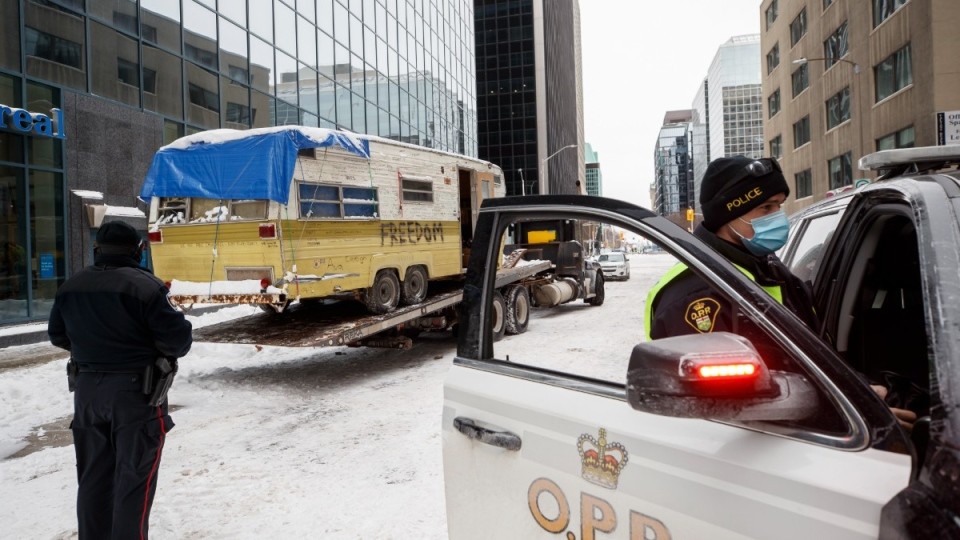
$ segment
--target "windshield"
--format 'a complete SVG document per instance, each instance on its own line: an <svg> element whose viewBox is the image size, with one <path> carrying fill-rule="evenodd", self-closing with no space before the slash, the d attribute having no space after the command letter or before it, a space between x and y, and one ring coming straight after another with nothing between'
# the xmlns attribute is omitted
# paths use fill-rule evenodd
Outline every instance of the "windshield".
<svg viewBox="0 0 960 540"><path fill-rule="evenodd" d="M599 257L598 262L624 262L624 255L621 253L612 253L608 254L604 254Z"/></svg>

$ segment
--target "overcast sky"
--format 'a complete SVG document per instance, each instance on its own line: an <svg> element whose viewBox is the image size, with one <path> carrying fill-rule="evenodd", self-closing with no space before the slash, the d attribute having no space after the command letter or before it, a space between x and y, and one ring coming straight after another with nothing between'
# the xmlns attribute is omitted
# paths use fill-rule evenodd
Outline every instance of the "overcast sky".
<svg viewBox="0 0 960 540"><path fill-rule="evenodd" d="M649 186L653 179L653 154L659 129L666 111L691 108L698 86L704 77L720 45L733 36L760 32L760 0L580 0L581 20L585 131L586 140L599 155L603 180L603 195L649 207Z"/></svg>

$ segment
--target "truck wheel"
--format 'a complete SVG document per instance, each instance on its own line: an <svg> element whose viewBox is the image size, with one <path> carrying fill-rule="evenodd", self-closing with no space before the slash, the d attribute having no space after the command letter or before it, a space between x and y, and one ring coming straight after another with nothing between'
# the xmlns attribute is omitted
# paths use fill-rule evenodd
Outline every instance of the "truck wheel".
<svg viewBox="0 0 960 540"><path fill-rule="evenodd" d="M376 275L373 285L365 290L363 295L365 304L369 311L376 314L383 314L392 311L397 307L400 296L400 284L396 274L391 270L385 269L379 271Z"/></svg>
<svg viewBox="0 0 960 540"><path fill-rule="evenodd" d="M407 269L405 278L402 283L402 291L401 302L405 305L413 305L421 302L427 297L428 281L426 271L422 266L412 266Z"/></svg>
<svg viewBox="0 0 960 540"><path fill-rule="evenodd" d="M603 303L605 298L604 279L602 272L598 271L596 275L595 294L596 295L584 301L592 306L601 306Z"/></svg>
<svg viewBox="0 0 960 540"><path fill-rule="evenodd" d="M491 322L493 337L493 341L498 341L503 338L506 328L505 313L506 311L504 298L499 291L494 291L492 306Z"/></svg>
<svg viewBox="0 0 960 540"><path fill-rule="evenodd" d="M513 284L504 288L504 298L506 305L506 311L505 326L506 334L511 335L521 334L527 330L530 317L530 297L529 292L525 286Z"/></svg>

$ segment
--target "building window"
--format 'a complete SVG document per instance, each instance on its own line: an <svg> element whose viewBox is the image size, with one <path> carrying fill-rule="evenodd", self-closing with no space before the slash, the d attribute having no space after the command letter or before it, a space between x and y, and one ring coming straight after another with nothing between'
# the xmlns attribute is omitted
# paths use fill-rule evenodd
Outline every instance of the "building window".
<svg viewBox="0 0 960 540"><path fill-rule="evenodd" d="M769 30L770 26L774 23L778 16L778 0L772 0L771 4L767 9L765 13L766 17L766 29Z"/></svg>
<svg viewBox="0 0 960 540"><path fill-rule="evenodd" d="M826 68L828 69L833 65L838 62L838 59L846 55L848 51L847 28L847 24L845 21L839 28L824 41L824 53Z"/></svg>
<svg viewBox="0 0 960 540"><path fill-rule="evenodd" d="M828 161L829 185L829 189L835 189L852 184L852 170L851 153L847 152Z"/></svg>
<svg viewBox="0 0 960 540"><path fill-rule="evenodd" d="M220 104L216 93L212 91L205 89L198 85L193 83L188 83L189 99L190 103L194 104L214 112L220 112Z"/></svg>
<svg viewBox="0 0 960 540"><path fill-rule="evenodd" d="M891 16L896 11L905 4L906 4L908 0L873 0L873 26L876 27L882 22Z"/></svg>
<svg viewBox="0 0 960 540"><path fill-rule="evenodd" d="M810 141L810 129L809 114L797 122L793 124L794 142L794 148L797 148Z"/></svg>
<svg viewBox="0 0 960 540"><path fill-rule="evenodd" d="M767 68L767 72L768 74L774 70L779 64L780 60L779 55L779 45L778 43L766 54Z"/></svg>
<svg viewBox="0 0 960 540"><path fill-rule="evenodd" d="M884 150L900 148L911 148L915 146L915 133L913 125L880 138L876 140L876 150Z"/></svg>
<svg viewBox="0 0 960 540"><path fill-rule="evenodd" d="M774 116L780 111L780 90L778 87L768 98L768 117L772 118Z"/></svg>
<svg viewBox="0 0 960 540"><path fill-rule="evenodd" d="M33 56L78 69L83 69L83 48L81 44L25 26L25 56Z"/></svg>
<svg viewBox="0 0 960 540"><path fill-rule="evenodd" d="M790 24L791 42L791 46L794 46L802 37L806 32L807 26L806 13L806 9L805 7Z"/></svg>
<svg viewBox="0 0 960 540"><path fill-rule="evenodd" d="M910 51L910 44L907 45L889 56L874 68L876 101L880 101L911 84L912 84L912 69Z"/></svg>
<svg viewBox="0 0 960 540"><path fill-rule="evenodd" d="M826 107L827 129L831 129L844 122L850 119L850 88L846 87L826 101Z"/></svg>
<svg viewBox="0 0 960 540"><path fill-rule="evenodd" d="M791 78L792 82L792 97L796 97L808 87L809 83L808 68L808 64L804 63L799 66L792 74Z"/></svg>
<svg viewBox="0 0 960 540"><path fill-rule="evenodd" d="M300 217L312 219L363 218L373 218L378 217L378 201L376 188L366 188L319 184L300 182L299 190Z"/></svg>
<svg viewBox="0 0 960 540"><path fill-rule="evenodd" d="M402 177L402 200L405 202L433 202L433 183L429 180L412 179L408 177Z"/></svg>
<svg viewBox="0 0 960 540"><path fill-rule="evenodd" d="M782 155L782 136L778 135L778 136L771 140L770 139L769 146L770 147L769 152L770 156L779 159Z"/></svg>
<svg viewBox="0 0 960 540"><path fill-rule="evenodd" d="M117 61L118 69L117 78L119 82L135 87L139 87L139 68L138 64L130 62L118 57Z"/></svg>
<svg viewBox="0 0 960 540"><path fill-rule="evenodd" d="M812 196L812 173L811 169L807 169L799 173L795 174L795 191L797 199Z"/></svg>
<svg viewBox="0 0 960 540"><path fill-rule="evenodd" d="M227 102L225 122L237 123L247 125L251 125L251 109L247 106L232 102Z"/></svg>

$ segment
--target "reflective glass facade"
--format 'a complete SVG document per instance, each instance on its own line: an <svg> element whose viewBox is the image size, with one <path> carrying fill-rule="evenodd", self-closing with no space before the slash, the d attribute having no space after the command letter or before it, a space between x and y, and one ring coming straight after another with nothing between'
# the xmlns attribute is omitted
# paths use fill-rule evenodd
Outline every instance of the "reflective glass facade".
<svg viewBox="0 0 960 540"><path fill-rule="evenodd" d="M709 70L707 77L710 89L708 127L710 134L710 158L738 155L753 157L763 157L765 142L763 130L761 76L761 60L759 34L733 37L720 47Z"/></svg>
<svg viewBox="0 0 960 540"><path fill-rule="evenodd" d="M694 197L695 192L692 145L693 134L692 111L687 111L689 115L687 121L664 125L660 130L654 156L655 172L656 198L653 202L653 210L664 216L680 214L688 208L697 208Z"/></svg>
<svg viewBox="0 0 960 540"><path fill-rule="evenodd" d="M175 125L169 135L215 128L240 128L290 124L335 127L402 140L453 152L476 155L476 116L473 11L471 3L442 0L219 0L183 0L10 0L3 2L1 68L20 71L27 77L156 112Z"/></svg>
<svg viewBox="0 0 960 540"><path fill-rule="evenodd" d="M182 135L209 129L265 127L287 124L341 128L477 157L477 132L474 19L473 3L456 0L5 0L0 3L0 104L46 114L51 107L62 107L75 129L74 146L64 149L61 141L0 131L0 303L12 297L19 302L15 307L0 306L0 323L46 317L43 301L77 265L66 262L64 245L90 232L71 232L85 220L78 216L64 219L68 212L83 213L83 205L72 206L68 193L92 189L86 183L97 160L117 164L131 156L109 155L102 124L95 135L84 120L99 113L107 127L113 119L118 131L108 136L126 141L136 138L144 124L156 123L156 134L135 141L146 154ZM132 173L97 186L107 204L137 206L133 195L150 160L134 151ZM115 119L120 111L140 116L128 122ZM69 103L80 103L85 109L69 110ZM69 163L75 157L91 157L80 163ZM93 99L63 99L73 94Z"/></svg>

